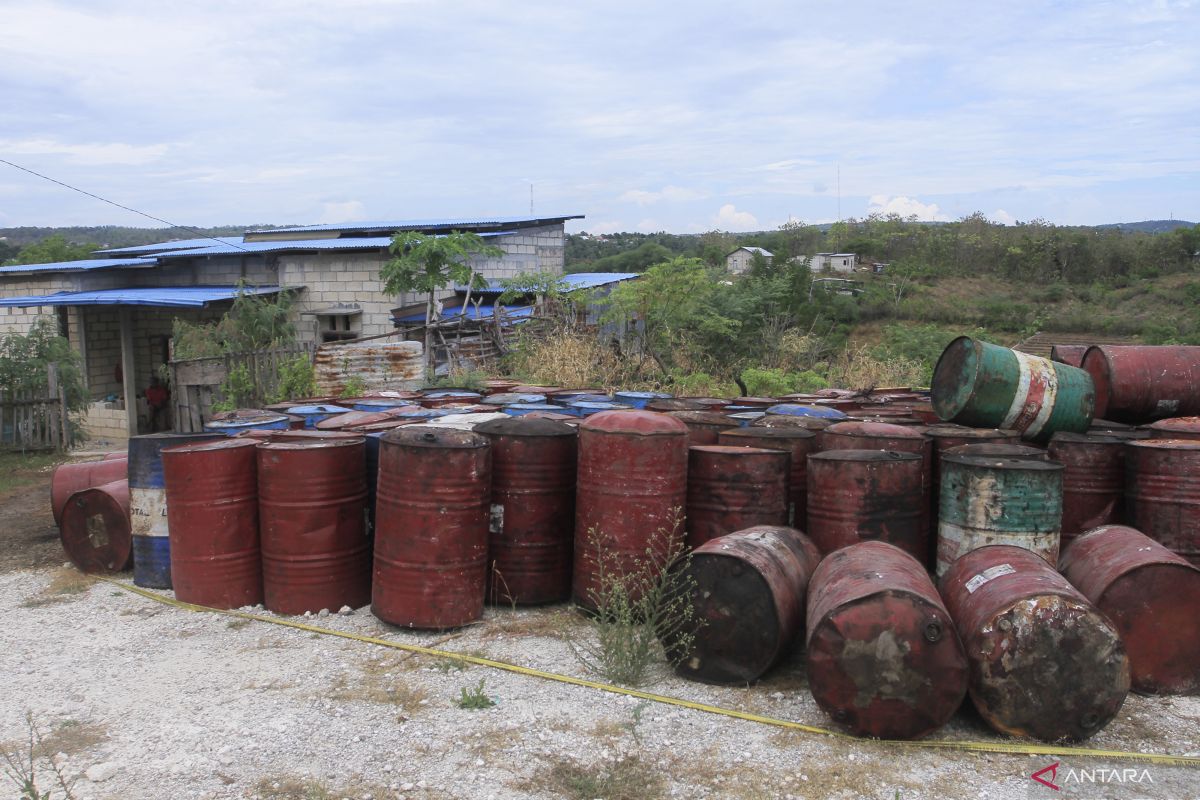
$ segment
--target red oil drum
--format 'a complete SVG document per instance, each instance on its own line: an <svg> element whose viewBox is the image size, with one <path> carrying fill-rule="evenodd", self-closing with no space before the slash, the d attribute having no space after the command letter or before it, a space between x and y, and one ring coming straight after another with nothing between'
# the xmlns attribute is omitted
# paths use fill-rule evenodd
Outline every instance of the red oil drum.
<svg viewBox="0 0 1200 800"><path fill-rule="evenodd" d="M686 653L671 649L668 654L682 677L714 684L747 684L757 680L788 653L803 627L808 582L821 557L815 545L799 531L788 527L758 526L735 532L706 542L693 552L684 573L692 584L692 597L698 623L691 648Z"/></svg>
<svg viewBox="0 0 1200 800"><path fill-rule="evenodd" d="M222 609L238 608L263 602L262 562L258 524L257 443L251 439L237 437L164 448L162 456L169 531L172 584L177 600Z"/></svg>
<svg viewBox="0 0 1200 800"><path fill-rule="evenodd" d="M678 398L662 398L650 401L646 406L644 410L659 412L688 411L701 411L709 409L709 405L693 400Z"/></svg>
<svg viewBox="0 0 1200 800"><path fill-rule="evenodd" d="M1120 522L1124 520L1125 439L1102 435L1059 432L1052 437L1048 450L1050 459L1064 465L1061 533L1063 545L1079 534L1096 527Z"/></svg>
<svg viewBox="0 0 1200 800"><path fill-rule="evenodd" d="M380 411L350 411L316 422L316 431L339 431L351 428L383 422L388 422L394 419L393 415Z"/></svg>
<svg viewBox="0 0 1200 800"><path fill-rule="evenodd" d="M722 431L717 442L722 445L761 448L787 451L791 455L788 491L788 525L793 527L807 525L807 456L816 450L816 432L802 428L757 428L753 426L745 428L738 428Z"/></svg>
<svg viewBox="0 0 1200 800"><path fill-rule="evenodd" d="M482 617L485 593L492 468L491 448L487 437L471 432L419 426L385 433L380 441L372 612L387 623L417 628L446 628L464 625Z"/></svg>
<svg viewBox="0 0 1200 800"><path fill-rule="evenodd" d="M82 572L89 574L112 574L128 568L132 562L132 541L129 512L129 491L126 479L122 478L99 486L81 489L68 497L61 510L60 539L68 559Z"/></svg>
<svg viewBox="0 0 1200 800"><path fill-rule="evenodd" d="M710 445L690 447L687 476L687 503L686 507L687 545L694 549L708 541L747 528L761 525L780 526L787 522L788 506L788 482L791 474L789 453L781 450L734 446Z"/></svg>
<svg viewBox="0 0 1200 800"><path fill-rule="evenodd" d="M1031 445L1002 443L978 443L955 446L942 451L942 457L953 455L976 456L1005 459L1044 461L1052 460L1045 449Z"/></svg>
<svg viewBox="0 0 1200 800"><path fill-rule="evenodd" d="M1107 616L1118 630L1128 652L1133 690L1150 694L1195 694L1200 692L1200 570L1135 529L1119 525L1105 525L1077 537L1064 551L1058 566L1068 580Z"/></svg>
<svg viewBox="0 0 1200 800"><path fill-rule="evenodd" d="M260 529L265 605L270 610L284 614L338 610L343 605L358 609L370 600L370 544L366 528L365 444L361 439L342 441L299 441L262 443L256 448Z"/></svg>
<svg viewBox="0 0 1200 800"><path fill-rule="evenodd" d="M922 563L900 549L883 542L863 542L838 550L824 558L809 582L807 624L807 675L814 699L831 717L856 735L894 739L916 738L945 724L961 704L967 690L968 665L952 621Z"/></svg>
<svg viewBox="0 0 1200 800"><path fill-rule="evenodd" d="M1101 345L1089 348L1081 366L1092 376L1096 393L1095 416L1115 421L1136 424L1169 417L1200 415L1200 346L1121 346Z"/></svg>
<svg viewBox="0 0 1200 800"><path fill-rule="evenodd" d="M292 429L288 430L269 431L271 442L317 442L362 441L364 437L363 433L359 431L328 430L315 429Z"/></svg>
<svg viewBox="0 0 1200 800"><path fill-rule="evenodd" d="M736 420L732 420L726 415L712 411L673 411L666 414L682 422L687 428L690 445L714 445L718 443L719 434L723 431L736 428L740 425Z"/></svg>
<svg viewBox="0 0 1200 800"><path fill-rule="evenodd" d="M1075 367L1082 367L1083 358L1088 349L1088 345L1052 345L1050 352L1050 359L1055 362L1066 364Z"/></svg>
<svg viewBox="0 0 1200 800"><path fill-rule="evenodd" d="M1191 417L1177 417L1157 421L1146 427L1151 438L1200 440L1200 415Z"/></svg>
<svg viewBox="0 0 1200 800"><path fill-rule="evenodd" d="M827 554L839 548L867 540L880 540L894 545L923 561L928 557L928 535L923 526L923 459L919 454L880 450L833 450L810 455L808 465L808 534L821 551Z"/></svg>
<svg viewBox="0 0 1200 800"><path fill-rule="evenodd" d="M577 453L577 430L560 422L523 416L482 422L474 431L487 437L491 443L492 467L490 530L488 544L488 600L493 603L532 604L565 601L570 595L574 529Z"/></svg>
<svg viewBox="0 0 1200 800"><path fill-rule="evenodd" d="M673 415L642 411L596 413L580 424L574 558L573 597L584 608L594 609L596 594L604 590L601 574L620 575L631 572L646 561L648 547L656 567L663 568L683 543L683 517L687 499L688 427Z"/></svg>
<svg viewBox="0 0 1200 800"><path fill-rule="evenodd" d="M1044 559L1024 548L995 544L974 550L960 557L940 581L940 590L971 664L970 695L981 716L997 731L1014 736L1030 736L1047 741L1086 739L1099 731L1117 714L1130 687L1130 667L1121 637L1110 621Z"/></svg>
<svg viewBox="0 0 1200 800"><path fill-rule="evenodd" d="M1126 520L1129 524L1195 565L1200 566L1200 440L1149 439L1126 442L1125 459L1125 484Z"/></svg>
<svg viewBox="0 0 1200 800"><path fill-rule="evenodd" d="M81 490L107 484L127 477L127 458L125 453L116 453L97 461L61 464L53 470L51 481L51 504L53 517L56 525L61 525L63 508L71 495Z"/></svg>
<svg viewBox="0 0 1200 800"><path fill-rule="evenodd" d="M779 414L767 414L762 417L751 422L749 427L754 428L801 429L818 432L838 423L840 420L823 417L814 417Z"/></svg>

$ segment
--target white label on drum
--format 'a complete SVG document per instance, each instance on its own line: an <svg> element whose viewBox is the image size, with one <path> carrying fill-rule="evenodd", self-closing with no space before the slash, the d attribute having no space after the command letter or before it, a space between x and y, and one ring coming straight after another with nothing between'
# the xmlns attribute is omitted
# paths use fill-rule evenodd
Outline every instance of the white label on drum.
<svg viewBox="0 0 1200 800"><path fill-rule="evenodd" d="M998 577L1009 574L1015 573L1015 569L1009 564L1005 563L991 567L976 575L966 582L965 587L969 593L973 593L988 582Z"/></svg>
<svg viewBox="0 0 1200 800"><path fill-rule="evenodd" d="M490 510L490 533L499 535L503 533L504 527L504 506L501 504L492 504Z"/></svg>

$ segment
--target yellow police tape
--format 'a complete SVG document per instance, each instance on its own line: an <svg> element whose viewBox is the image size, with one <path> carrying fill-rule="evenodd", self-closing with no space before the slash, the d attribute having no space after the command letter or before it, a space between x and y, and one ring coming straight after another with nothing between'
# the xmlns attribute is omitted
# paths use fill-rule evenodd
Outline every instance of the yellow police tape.
<svg viewBox="0 0 1200 800"><path fill-rule="evenodd" d="M184 602L104 576L93 577L157 602L194 612L207 612L243 618L395 649L473 664L577 686L633 697L649 701L797 731L851 741L911 748L938 749L1020 755L1072 756L1140 761L1158 765L1200 767L1200 757L1169 755L1006 741L987 742L950 740L878 740L864 739L834 730L654 693L646 692L512 664L487 658L319 627L287 619L262 616L236 610L224 610Z"/></svg>

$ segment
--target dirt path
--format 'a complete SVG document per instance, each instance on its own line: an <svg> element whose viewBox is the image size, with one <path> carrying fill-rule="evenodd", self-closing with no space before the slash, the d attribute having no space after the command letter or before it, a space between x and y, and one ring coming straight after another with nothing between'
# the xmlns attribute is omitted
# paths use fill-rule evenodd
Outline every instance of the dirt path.
<svg viewBox="0 0 1200 800"><path fill-rule="evenodd" d="M58 531L54 523L49 500L52 465L44 458L26 460L10 455L0 461L0 470L7 471L6 480L10 483L17 483L16 487L0 492L0 574L19 569L46 567L63 563L65 558L59 543ZM27 466L27 462L33 462L34 466Z"/></svg>

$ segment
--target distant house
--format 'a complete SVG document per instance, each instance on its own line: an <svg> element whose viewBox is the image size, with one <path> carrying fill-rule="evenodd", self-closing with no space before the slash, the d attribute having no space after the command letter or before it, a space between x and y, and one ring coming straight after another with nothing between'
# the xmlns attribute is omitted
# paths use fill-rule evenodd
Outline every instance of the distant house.
<svg viewBox="0 0 1200 800"><path fill-rule="evenodd" d="M773 258L773 254L763 248L751 246L741 246L726 256L726 267L728 272L732 274L745 274L749 269L755 254L761 255L769 263Z"/></svg>
<svg viewBox="0 0 1200 800"><path fill-rule="evenodd" d="M853 253L817 253L810 262L810 269L815 272L853 272L857 267L857 255Z"/></svg>

